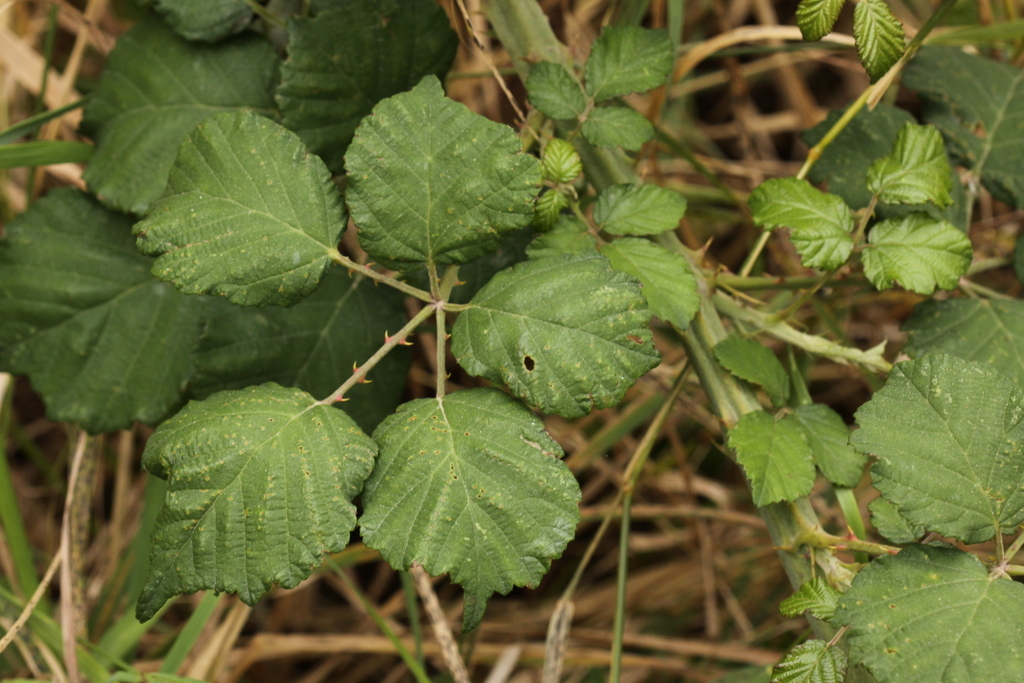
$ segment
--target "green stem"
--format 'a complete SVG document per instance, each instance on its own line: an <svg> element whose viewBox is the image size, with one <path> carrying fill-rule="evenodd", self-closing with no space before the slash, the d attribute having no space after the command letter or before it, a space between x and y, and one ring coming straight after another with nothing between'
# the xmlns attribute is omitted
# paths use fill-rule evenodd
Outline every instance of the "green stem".
<svg viewBox="0 0 1024 683"><path fill-rule="evenodd" d="M805 545L816 548L838 550L860 551L872 555L885 555L898 553L901 548L855 538L853 539L835 536L827 533L816 525L804 528L794 540L793 548Z"/></svg>
<svg viewBox="0 0 1024 683"><path fill-rule="evenodd" d="M15 592L23 597L32 595L39 583L34 562L33 548L28 539L23 517L18 506L14 483L12 478L7 455L0 457L0 522L7 540L16 574ZM12 376L6 373L0 373L0 443L7 444L8 429L12 421L11 409L14 385Z"/></svg>
<svg viewBox="0 0 1024 683"><path fill-rule="evenodd" d="M1011 545L1005 550L1004 557L1007 562L1012 561L1017 552L1019 552L1022 546L1024 546L1024 527L1018 527L1018 531L1021 532Z"/></svg>
<svg viewBox="0 0 1024 683"><path fill-rule="evenodd" d="M720 286L724 289L739 291L762 291L803 289L814 286L820 277L814 276L780 277L764 277L754 276L744 277L737 275L725 273L715 273L705 270L704 275L714 287ZM844 277L832 281L832 287L861 287L867 285L868 281L861 276Z"/></svg>
<svg viewBox="0 0 1024 683"><path fill-rule="evenodd" d="M418 598L412 577L406 571L399 571L404 594L410 630L415 644L415 657L420 666L424 666L425 662L423 651L423 644L422 627L419 610Z"/></svg>
<svg viewBox="0 0 1024 683"><path fill-rule="evenodd" d="M739 272L739 277L745 278L749 275L756 261L767 244L772 232L768 230L764 230L745 260Z"/></svg>
<svg viewBox="0 0 1024 683"><path fill-rule="evenodd" d="M430 268L432 288L438 298L435 305L436 341L436 388L435 392L438 399L444 398L448 375L446 368L447 331L446 316L444 305L458 282L458 266L449 266L439 283L436 279L436 269Z"/></svg>
<svg viewBox="0 0 1024 683"><path fill-rule="evenodd" d="M618 564L616 582L616 602L614 616L612 650L609 677L609 683L620 683L624 631L626 594L627 590L630 525L631 521L631 506L633 495L633 488L627 483L627 489L623 499L620 526Z"/></svg>
<svg viewBox="0 0 1024 683"><path fill-rule="evenodd" d="M379 272L367 266L361 265L342 255L336 250L332 250L331 257L333 261L351 271L365 276L375 281L386 284L408 295L429 303L434 303L434 298L430 293Z"/></svg>

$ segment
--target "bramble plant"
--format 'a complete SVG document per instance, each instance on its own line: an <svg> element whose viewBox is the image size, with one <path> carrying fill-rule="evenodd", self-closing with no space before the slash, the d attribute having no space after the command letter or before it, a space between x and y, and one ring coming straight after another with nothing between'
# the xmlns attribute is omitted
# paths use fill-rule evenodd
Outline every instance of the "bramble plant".
<svg viewBox="0 0 1024 683"><path fill-rule="evenodd" d="M0 367L29 377L52 417L96 434L143 423L157 425L143 455L143 467L167 484L153 532L149 576L137 599L137 619L150 621L174 596L204 590L233 593L252 606L274 585L294 587L357 534L396 569L447 575L465 591L464 632L477 628L490 595L538 583L575 534L582 491L539 416L574 418L618 404L633 383L660 364L651 322L673 331L687 355L666 406L695 372L768 526L796 591L781 607L788 617L810 612L815 637L794 647L770 674L770 681L1024 682L1024 569L1014 559L1024 542L1024 368L1019 353L1024 306L972 282L971 215L981 185L1002 202L1024 209L1024 74L1013 66L950 47L921 46L954 3L945 0L910 42L883 0L860 0L853 11L857 51L873 83L855 103L804 134L812 152L797 176L765 180L746 200L754 225L765 229L738 276L711 270L675 236L688 207L681 193L638 178L630 153L678 143L622 98L663 86L672 74L677 46L666 30L605 27L582 64L572 62L533 1L493 0L489 18L523 78L532 112L519 133L446 97L442 84L459 42L443 10L431 0L313 0L310 14L287 17L284 61L266 37L249 30L251 2L185 3L155 0L156 10L121 37L84 112L83 128L96 142L84 176L91 191L53 189L7 227L0 250ZM799 329L792 317L838 279L858 276L864 288L910 290L923 298L907 325L909 358L890 366L881 347L865 350ZM888 378L856 414L857 430L809 394L805 373L816 357L849 364ZM402 402L412 337L425 330L434 333L435 396ZM751 276L771 234L784 231L812 278ZM856 536L825 532L808 499L820 477L833 489ZM831 33L843 1L801 0L796 21L809 42ZM899 79L924 102L922 121L879 100ZM870 462L872 525L884 543L868 538L853 492ZM482 386L448 393L446 383L452 360ZM980 558L963 546L993 541L996 557ZM961 287L973 298L926 298ZM623 479L638 476L649 443ZM745 291L783 292L764 301ZM763 341L783 346L786 364ZM358 242L341 240L351 221ZM267 23L283 21L257 5Z"/></svg>

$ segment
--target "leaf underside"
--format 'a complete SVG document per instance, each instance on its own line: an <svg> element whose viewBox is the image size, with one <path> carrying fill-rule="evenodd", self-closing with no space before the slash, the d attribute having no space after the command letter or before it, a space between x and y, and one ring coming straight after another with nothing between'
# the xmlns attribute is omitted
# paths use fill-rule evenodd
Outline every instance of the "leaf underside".
<svg viewBox="0 0 1024 683"><path fill-rule="evenodd" d="M317 404L307 393L270 383L237 391L221 392L202 402L192 402L153 433L143 455L143 465L151 474L168 480L165 502L154 527L149 576L138 601L137 617L145 622L171 597L204 589L238 594L244 603L253 605L274 583L293 588L321 563L323 553L342 551L357 520L352 502L373 467L377 446L341 410Z"/></svg>

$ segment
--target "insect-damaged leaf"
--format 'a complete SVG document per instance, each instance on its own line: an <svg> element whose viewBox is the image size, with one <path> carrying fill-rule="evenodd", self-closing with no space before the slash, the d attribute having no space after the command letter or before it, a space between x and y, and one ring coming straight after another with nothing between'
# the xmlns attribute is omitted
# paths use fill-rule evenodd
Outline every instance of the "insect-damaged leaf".
<svg viewBox="0 0 1024 683"><path fill-rule="evenodd" d="M482 388L460 391L440 399L423 399L406 402L373 433L381 451L378 462L362 493L365 511L360 519L362 538L396 568L407 569L417 561L432 575L447 573L477 601L485 601L492 592L507 593L513 586L535 586L574 535L579 516L577 505L581 497L577 481L560 459L563 451L544 431L542 423L518 401L495 389Z"/></svg>
<svg viewBox="0 0 1024 683"><path fill-rule="evenodd" d="M471 374L507 384L514 395L545 412L576 418L597 409L616 405L630 386L660 361L648 325L650 313L634 277L612 269L607 259L593 252L574 256L562 256L526 261L498 274L472 299L469 309L461 313L453 329L452 351L461 366Z"/></svg>
<svg viewBox="0 0 1024 683"><path fill-rule="evenodd" d="M364 249L378 262L402 271L417 268L428 262L436 264L461 264L497 249L506 235L529 224L541 178L538 159L522 153L519 139L510 127L492 122L444 96L439 80L428 75L411 91L381 101L359 126L346 156L349 184L346 197Z"/></svg>
<svg viewBox="0 0 1024 683"><path fill-rule="evenodd" d="M149 620L169 597L204 589L238 594L244 603L253 605L274 583L293 588L321 563L323 554L343 550L356 523L355 508L351 503L372 468L377 447L344 412L318 403L307 393L270 383L237 391L225 391L199 402L192 402L153 433L143 455L143 465L151 474L167 480L167 494L153 533L149 576L137 603L139 621Z"/></svg>
<svg viewBox="0 0 1024 683"><path fill-rule="evenodd" d="M159 278L174 282L183 292L219 294L238 305L292 305L313 291L330 265L346 221L341 199L322 160L307 153L296 134L252 112L222 113L201 123L182 144L165 193L146 219L135 226L139 248L145 253L159 256L153 270Z"/></svg>

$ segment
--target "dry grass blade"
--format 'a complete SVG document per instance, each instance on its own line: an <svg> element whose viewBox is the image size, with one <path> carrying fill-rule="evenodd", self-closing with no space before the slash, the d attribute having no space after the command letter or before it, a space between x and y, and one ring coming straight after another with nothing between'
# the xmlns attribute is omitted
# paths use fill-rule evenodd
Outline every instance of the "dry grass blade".
<svg viewBox="0 0 1024 683"><path fill-rule="evenodd" d="M442 657L456 683L470 683L469 675L461 658L451 630L427 573L419 564L413 563L410 572L414 580L415 585L426 610L434 632L439 644Z"/></svg>
<svg viewBox="0 0 1024 683"><path fill-rule="evenodd" d="M0 654L4 651L17 636L20 631L28 621L36 607L48 589L53 578L61 564L62 554L58 553L54 556L39 585L23 609L17 620L13 623L0 641Z"/></svg>

